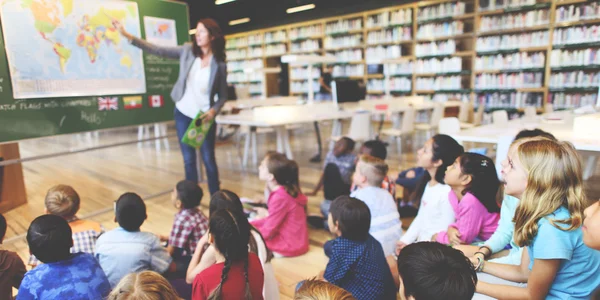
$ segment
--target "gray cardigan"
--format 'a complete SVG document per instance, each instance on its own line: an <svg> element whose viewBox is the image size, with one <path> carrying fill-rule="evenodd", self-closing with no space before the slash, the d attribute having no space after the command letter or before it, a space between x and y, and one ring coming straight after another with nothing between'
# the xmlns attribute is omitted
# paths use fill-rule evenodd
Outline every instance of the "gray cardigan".
<svg viewBox="0 0 600 300"><path fill-rule="evenodd" d="M180 68L178 78L170 94L173 101L177 102L181 100L185 92L187 77L196 57L194 56L191 43L187 43L181 46L171 47L158 46L136 37L131 40L131 44L151 54L167 58L180 59ZM211 89L210 96L210 105L218 114L228 98L227 73L227 64L224 62L217 62L213 55L211 63L210 82ZM218 93L218 101L213 100Z"/></svg>

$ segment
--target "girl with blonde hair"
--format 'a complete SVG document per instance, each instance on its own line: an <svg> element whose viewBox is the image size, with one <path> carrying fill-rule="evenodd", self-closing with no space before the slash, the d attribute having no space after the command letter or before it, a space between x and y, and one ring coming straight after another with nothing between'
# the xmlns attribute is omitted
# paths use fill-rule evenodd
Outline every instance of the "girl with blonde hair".
<svg viewBox="0 0 600 300"><path fill-rule="evenodd" d="M296 292L294 296L294 300L355 300L351 293L337 286L327 282L313 278L309 280L304 281L301 286Z"/></svg>
<svg viewBox="0 0 600 300"><path fill-rule="evenodd" d="M505 193L520 199L514 218L515 227L514 240L518 246L527 248L522 255L521 265L507 265L481 261L477 266L477 270L497 277L503 285L478 282L476 292L496 298L513 299L588 299L594 288L600 284L600 276L596 275L600 267L600 252L596 252L584 245L581 228L586 200L583 189L582 170L579 155L571 144L542 139L527 141L510 150L507 158L502 164L502 176L505 182ZM516 283L528 283L524 288Z"/></svg>
<svg viewBox="0 0 600 300"><path fill-rule="evenodd" d="M109 295L107 300L181 300L169 282L164 277L157 273L152 271L143 271L139 273L131 273L124 277L120 281Z"/></svg>

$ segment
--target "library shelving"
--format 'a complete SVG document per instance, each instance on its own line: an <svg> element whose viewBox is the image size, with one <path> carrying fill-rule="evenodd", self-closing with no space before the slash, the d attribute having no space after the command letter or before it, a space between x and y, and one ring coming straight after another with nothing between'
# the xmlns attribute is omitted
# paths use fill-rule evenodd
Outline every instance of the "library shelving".
<svg viewBox="0 0 600 300"><path fill-rule="evenodd" d="M362 80L370 96L379 97L386 95L422 95L440 101L456 98L473 102L475 106L482 104L488 109L520 109L530 104L541 109L547 101L559 108L565 108L591 104L598 105L598 87L600 83L600 1L579 0L430 0L390 7L229 35L226 46L231 83L257 85L260 75L250 78L243 69L272 66L280 56L288 54L310 54L335 57L336 61L327 64L334 78L346 78ZM311 76L302 73L303 67L289 66L290 91L296 95L306 95L310 82L317 91L320 68L314 67Z"/></svg>

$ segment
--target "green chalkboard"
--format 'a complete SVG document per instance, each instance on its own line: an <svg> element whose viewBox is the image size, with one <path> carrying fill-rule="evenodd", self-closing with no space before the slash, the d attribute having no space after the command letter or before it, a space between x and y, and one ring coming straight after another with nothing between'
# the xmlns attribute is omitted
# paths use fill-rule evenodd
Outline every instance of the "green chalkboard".
<svg viewBox="0 0 600 300"><path fill-rule="evenodd" d="M4 143L33 138L144 124L172 120L174 105L169 95L179 73L179 64L177 60L164 59L144 53L143 59L146 87L146 93L122 95L103 95L68 97L48 98L14 99L4 34L0 31L0 143ZM157 0L129 0L137 3L141 32L141 36L145 38L144 16L174 20L176 29L176 40L179 45L189 41L189 22L187 5L183 3ZM101 105L99 97L111 98L113 103L116 96L118 106L117 110L106 110ZM33 5L40 0L8 0L12 1L22 1L23 5ZM41 33L48 26L40 22L35 25ZM56 0L62 4L86 0ZM9 26L19 26L19 24L9 24Z"/></svg>

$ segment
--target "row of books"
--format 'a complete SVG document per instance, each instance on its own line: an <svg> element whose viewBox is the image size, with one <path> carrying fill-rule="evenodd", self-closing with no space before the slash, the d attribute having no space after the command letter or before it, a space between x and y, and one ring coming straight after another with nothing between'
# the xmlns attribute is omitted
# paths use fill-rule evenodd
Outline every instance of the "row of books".
<svg viewBox="0 0 600 300"><path fill-rule="evenodd" d="M411 75L413 72L413 62L410 61L399 64L386 64L384 67L384 74L391 76L398 75Z"/></svg>
<svg viewBox="0 0 600 300"><path fill-rule="evenodd" d="M412 9L402 9L394 11L388 11L373 15L367 16L366 27L370 28L382 26L386 26L398 24L408 24L412 22Z"/></svg>
<svg viewBox="0 0 600 300"><path fill-rule="evenodd" d="M333 77L344 77L363 76L364 74L364 66L362 65L337 65L333 67L332 74Z"/></svg>
<svg viewBox="0 0 600 300"><path fill-rule="evenodd" d="M353 34L355 35L350 35L335 37L328 36L324 39L323 43L325 49L331 49L347 47L362 46L362 34Z"/></svg>
<svg viewBox="0 0 600 300"><path fill-rule="evenodd" d="M284 55L287 51L286 46L285 44L270 44L265 46L265 55L268 56Z"/></svg>
<svg viewBox="0 0 600 300"><path fill-rule="evenodd" d="M231 60L240 59L244 59L248 57L247 53L248 54L246 49L239 49L235 50L227 50L226 52L227 58Z"/></svg>
<svg viewBox="0 0 600 300"><path fill-rule="evenodd" d="M515 8L532 5L536 5L536 0L507 0L509 1L501 0L491 0L487 1L479 1L479 11L485 11L510 8Z"/></svg>
<svg viewBox="0 0 600 300"><path fill-rule="evenodd" d="M557 7L555 16L556 22L573 22L600 18L600 2L591 2L589 3Z"/></svg>
<svg viewBox="0 0 600 300"><path fill-rule="evenodd" d="M394 28L384 29L377 31L372 31L368 33L367 38L367 44L395 43L396 42L408 40L412 39L412 27L396 27Z"/></svg>
<svg viewBox="0 0 600 300"><path fill-rule="evenodd" d="M529 53L527 52L519 52L520 53L490 55L488 56L480 56L475 59L475 70L515 70L529 68L545 68L545 56L544 52Z"/></svg>
<svg viewBox="0 0 600 300"><path fill-rule="evenodd" d="M417 57L427 56L434 55L440 55L453 54L456 50L456 42L453 40L448 40L446 41L436 42L424 43L420 43L416 45L415 49L415 53Z"/></svg>
<svg viewBox="0 0 600 300"><path fill-rule="evenodd" d="M362 61L363 59L363 51L359 49L355 49L353 50L345 50L333 52L328 52L327 55L336 57L337 61L340 62L355 62Z"/></svg>
<svg viewBox="0 0 600 300"><path fill-rule="evenodd" d="M262 59L252 59L254 60L234 61L228 61L227 64L228 71L231 72L242 71L246 69L254 69L263 68L264 66Z"/></svg>
<svg viewBox="0 0 600 300"><path fill-rule="evenodd" d="M462 69L462 58L458 57L446 57L448 58L438 59L437 58L422 60L420 59L416 61L415 66L415 73L419 74L426 73L454 72L460 72Z"/></svg>
<svg viewBox="0 0 600 300"><path fill-rule="evenodd" d="M303 79L305 80L309 78L308 68L305 68L302 67L298 68L291 68L290 74L290 78L293 79ZM318 68L312 68L312 74L311 78L315 79L320 77L320 69Z"/></svg>
<svg viewBox="0 0 600 300"><path fill-rule="evenodd" d="M304 40L299 42L291 43L291 47L290 52L301 52L316 51L321 50L320 45L318 40L310 39L308 40Z"/></svg>
<svg viewBox="0 0 600 300"><path fill-rule="evenodd" d="M365 56L368 62L373 62L377 63L384 59L391 59L400 57L402 54L402 48L398 45L384 46L380 46L367 48Z"/></svg>
<svg viewBox="0 0 600 300"><path fill-rule="evenodd" d="M261 34L253 34L255 35L250 35L247 37L249 46L260 45L263 43L263 35Z"/></svg>
<svg viewBox="0 0 600 300"><path fill-rule="evenodd" d="M519 13L498 15L494 16L486 16L481 18L480 27L480 32L494 31L496 30L529 27L549 24L550 11L546 9L537 10Z"/></svg>
<svg viewBox="0 0 600 300"><path fill-rule="evenodd" d="M389 86L390 91L410 91L412 88L412 83L410 79L405 77L400 77L396 78L391 78L387 83ZM386 81L383 79L370 79L367 84L367 91L385 91L385 87Z"/></svg>
<svg viewBox="0 0 600 300"><path fill-rule="evenodd" d="M347 20L340 20L326 24L325 31L326 34L331 34L342 33L354 30L358 30L362 29L362 18L355 18L357 19Z"/></svg>
<svg viewBox="0 0 600 300"><path fill-rule="evenodd" d="M475 103L475 110L479 105L483 105L487 109L510 108L522 108L529 106L541 107L543 102L543 94L539 93L532 93L513 92L509 93L496 93L478 94Z"/></svg>
<svg viewBox="0 0 600 300"><path fill-rule="evenodd" d="M539 72L522 72L520 73L514 73L506 74L508 73L496 74L485 74L477 75L475 79L475 88L480 90L487 89L504 89L527 88L535 88L542 87L543 81L542 82L543 73Z"/></svg>
<svg viewBox="0 0 600 300"><path fill-rule="evenodd" d="M256 47L252 47L248 48L248 58L253 58L262 57L263 55L263 48L260 46Z"/></svg>
<svg viewBox="0 0 600 300"><path fill-rule="evenodd" d="M553 45L560 45L573 44L595 42L600 41L600 27L597 25L590 26L581 26L555 29L553 35Z"/></svg>
<svg viewBox="0 0 600 300"><path fill-rule="evenodd" d="M434 23L430 23L419 26L417 32L416 37L419 39L423 39L441 37L456 35L464 33L464 23L461 21L452 21L454 22Z"/></svg>
<svg viewBox="0 0 600 300"><path fill-rule="evenodd" d="M248 46L248 39L245 37L239 37L237 38L227 39L226 41L226 45L227 49L231 49L235 48L244 47Z"/></svg>
<svg viewBox="0 0 600 300"><path fill-rule="evenodd" d="M439 77L427 78L417 78L416 83L415 90L449 90L462 89L462 76L437 76Z"/></svg>
<svg viewBox="0 0 600 300"><path fill-rule="evenodd" d="M319 24L314 24L316 25L305 26L303 27L293 28L289 30L289 35L290 39L294 40L295 39L304 38L323 35L323 27Z"/></svg>
<svg viewBox="0 0 600 300"><path fill-rule="evenodd" d="M583 71L576 71L572 72L563 72L555 73L551 74L549 84L549 88L579 88L598 87L600 84L600 72L587 73Z"/></svg>
<svg viewBox="0 0 600 300"><path fill-rule="evenodd" d="M232 83L244 82L257 81L261 81L264 79L264 75L262 73L256 72L249 73L241 72L238 72L234 73L229 73L227 76L227 82Z"/></svg>
<svg viewBox="0 0 600 300"><path fill-rule="evenodd" d="M278 30L280 31L269 32L265 33L265 43L285 42L287 38L287 35L285 30Z"/></svg>
<svg viewBox="0 0 600 300"><path fill-rule="evenodd" d="M462 93L458 94L454 93L436 93L432 95L424 95L424 99L429 101L440 102L455 101L468 102L470 101L470 97L468 93Z"/></svg>
<svg viewBox="0 0 600 300"><path fill-rule="evenodd" d="M549 93L549 102L552 103L555 109L580 107L588 105L597 106L598 102L598 97L597 93L577 93L573 94L561 93Z"/></svg>
<svg viewBox="0 0 600 300"><path fill-rule="evenodd" d="M547 46L549 41L549 35L548 31L537 31L535 32L506 35L499 36L481 37L477 38L476 47L477 51L493 51L507 49L514 49L528 47Z"/></svg>
<svg viewBox="0 0 600 300"><path fill-rule="evenodd" d="M423 8L419 8L417 15L417 21L425 21L435 19L455 16L465 14L466 8L465 3L461 2L451 3L444 3Z"/></svg>
<svg viewBox="0 0 600 300"><path fill-rule="evenodd" d="M595 49L587 48L589 49L575 50L564 50L556 49L552 50L551 55L550 63L551 67L558 67L579 66L600 65L600 49Z"/></svg>
<svg viewBox="0 0 600 300"><path fill-rule="evenodd" d="M309 88L308 83L309 85L308 81L304 81L300 82L292 82L290 86L290 91L293 93L307 93ZM319 90L319 85L318 81L312 81L313 91L316 94Z"/></svg>

